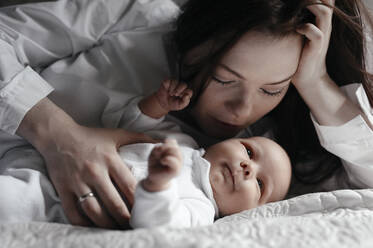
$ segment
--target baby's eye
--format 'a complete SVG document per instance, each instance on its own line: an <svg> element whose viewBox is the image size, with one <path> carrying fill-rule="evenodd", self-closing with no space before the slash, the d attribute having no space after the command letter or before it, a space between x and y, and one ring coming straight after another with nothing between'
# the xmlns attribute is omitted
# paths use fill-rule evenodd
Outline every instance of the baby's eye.
<svg viewBox="0 0 373 248"><path fill-rule="evenodd" d="M250 148L246 148L248 156L250 157L248 158L252 158L253 154L253 153Z"/></svg>
<svg viewBox="0 0 373 248"><path fill-rule="evenodd" d="M257 178L257 182L258 184L260 189L264 188L263 187L263 183L262 180L258 179Z"/></svg>

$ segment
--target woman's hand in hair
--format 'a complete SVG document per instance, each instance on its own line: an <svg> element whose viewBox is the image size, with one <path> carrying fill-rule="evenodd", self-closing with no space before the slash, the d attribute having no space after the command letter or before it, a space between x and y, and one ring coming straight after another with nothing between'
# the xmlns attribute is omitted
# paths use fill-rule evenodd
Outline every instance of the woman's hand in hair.
<svg viewBox="0 0 373 248"><path fill-rule="evenodd" d="M155 142L150 138L144 135L125 131L121 129L90 128L79 125L62 110L52 103L49 99L45 98L29 111L22 122L17 132L35 146L37 150L41 153L45 160L49 176L61 200L62 206L70 222L77 225L94 225L106 228L112 228L127 227L130 215L129 208L122 199L124 195L132 206L135 187L137 182L127 167L118 155L117 150L122 145L139 142ZM79 197L91 192L96 197L88 197L83 202L79 202Z"/></svg>
<svg viewBox="0 0 373 248"><path fill-rule="evenodd" d="M334 6L334 0L322 0L310 5L307 7L315 16L315 23L308 23L297 29L297 32L305 37L305 41L302 53L296 74L292 77L292 82L299 91L305 90L310 87L313 87L324 79L329 77L326 68L326 56L329 44L332 28L332 22L333 10L330 6Z"/></svg>
<svg viewBox="0 0 373 248"><path fill-rule="evenodd" d="M344 95L340 89L328 74L326 66L326 55L328 50L332 27L332 20L333 10L330 6L334 6L334 0L323 0L322 2L327 5L319 4L312 4L307 7L315 16L315 24L308 23L296 31L305 36L305 42L298 68L296 73L292 79L294 85L310 109L318 124L326 126L339 126L351 120L361 113L360 109Z"/></svg>

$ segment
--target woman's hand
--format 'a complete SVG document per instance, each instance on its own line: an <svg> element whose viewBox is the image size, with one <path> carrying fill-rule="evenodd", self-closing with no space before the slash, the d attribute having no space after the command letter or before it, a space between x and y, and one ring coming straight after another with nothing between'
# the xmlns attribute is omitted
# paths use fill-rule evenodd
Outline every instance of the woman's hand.
<svg viewBox="0 0 373 248"><path fill-rule="evenodd" d="M320 4L314 4L307 7L315 16L315 24L308 23L296 31L305 36L305 42L296 74L292 77L292 82L311 111L316 120L320 125L331 126L338 126L343 124L352 119L361 113L358 107L345 96L336 84L330 77L327 72L326 63L326 59L332 28L332 23L333 9L327 6ZM335 0L322 0L326 5L334 6Z"/></svg>
<svg viewBox="0 0 373 248"><path fill-rule="evenodd" d="M305 90L324 80L329 77L327 73L326 64L326 55L328 50L332 27L332 23L333 9L327 6L320 4L313 4L306 7L316 16L315 23L316 24L308 23L298 29L297 32L305 36L305 42L296 74L292 77L292 82L299 91ZM322 0L322 2L333 7L335 0Z"/></svg>
<svg viewBox="0 0 373 248"><path fill-rule="evenodd" d="M78 125L63 111L47 99L44 99L31 109L22 122L17 132L33 144L44 157L49 175L60 197L64 211L72 224L83 225L90 225L94 224L100 227L111 228L127 226L130 213L119 192L122 192L132 206L136 181L126 165L122 161L117 152L117 148L122 145L138 142L155 142L150 138L144 135L125 131L120 129L109 129L89 128ZM80 197L93 191L94 197L88 197L82 202L77 201Z"/></svg>

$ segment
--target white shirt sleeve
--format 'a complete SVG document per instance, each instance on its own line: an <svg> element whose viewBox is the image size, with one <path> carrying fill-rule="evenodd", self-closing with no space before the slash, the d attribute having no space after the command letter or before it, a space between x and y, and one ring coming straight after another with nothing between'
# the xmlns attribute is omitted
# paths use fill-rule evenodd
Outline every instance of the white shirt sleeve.
<svg viewBox="0 0 373 248"><path fill-rule="evenodd" d="M325 149L339 157L340 157L350 180L350 184L355 187L359 187L364 188L369 187L373 187L373 132L362 116L360 115L340 126L320 126L311 114L311 118L313 122L321 144ZM373 110L369 103L368 98L361 84L350 84L341 88L349 99L360 107L370 122L373 123Z"/></svg>
<svg viewBox="0 0 373 248"><path fill-rule="evenodd" d="M119 122L118 127L122 128L128 131L139 132L144 133L156 139L172 138L178 141L179 145L183 145L189 147L197 149L199 147L195 140L190 136L182 132L180 126L173 122L168 120L164 117L157 119L148 116L142 113L138 106L139 101L142 99L142 96L137 96L128 101L128 103L121 109L119 114L121 117Z"/></svg>
<svg viewBox="0 0 373 248"><path fill-rule="evenodd" d="M155 129L160 130L165 128L162 124L165 118L163 117L156 119L143 114L138 106L139 103L144 96L139 96L132 98L125 107L119 111L121 111L121 117L119 127L129 131L142 132L146 132ZM170 129L177 128L176 124L172 125L174 126L169 126Z"/></svg>
<svg viewBox="0 0 373 248"><path fill-rule="evenodd" d="M145 191L139 182L135 192L135 201L131 213L130 225L134 228L146 228L164 226L178 227L180 228L207 225L212 224L214 220L214 209L203 200L197 198L191 198L181 199L178 194L177 185L173 179L169 188L160 192L149 192Z"/></svg>
<svg viewBox="0 0 373 248"><path fill-rule="evenodd" d="M27 111L52 91L52 87L33 70L38 70L62 58L75 55L93 46L110 28L130 5L132 1L128 0L61 0L56 2L13 6L0 9L0 129L9 133L14 134Z"/></svg>

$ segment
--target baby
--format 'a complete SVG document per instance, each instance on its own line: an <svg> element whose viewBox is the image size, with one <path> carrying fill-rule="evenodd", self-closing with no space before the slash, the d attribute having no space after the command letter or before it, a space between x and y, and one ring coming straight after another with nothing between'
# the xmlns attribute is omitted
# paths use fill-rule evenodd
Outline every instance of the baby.
<svg viewBox="0 0 373 248"><path fill-rule="evenodd" d="M157 144L140 143L121 147L119 153L134 175L139 181L135 193L135 200L131 213L130 223L133 228L158 226L165 225L177 227L187 227L212 224L216 218L236 213L253 208L269 202L283 200L288 190L291 177L291 168L289 159L285 151L276 143L269 139L262 137L242 138L233 138L216 144L206 149L200 149L191 137L182 133L178 126L164 120L164 116L170 111L180 110L186 107L189 103L192 93L185 85L175 81L167 80L162 85L157 92L145 98L132 101L125 113L129 113L124 118L125 128L148 133L159 138L167 138L163 144Z"/></svg>

